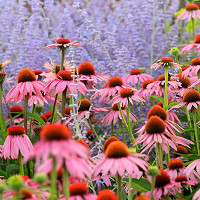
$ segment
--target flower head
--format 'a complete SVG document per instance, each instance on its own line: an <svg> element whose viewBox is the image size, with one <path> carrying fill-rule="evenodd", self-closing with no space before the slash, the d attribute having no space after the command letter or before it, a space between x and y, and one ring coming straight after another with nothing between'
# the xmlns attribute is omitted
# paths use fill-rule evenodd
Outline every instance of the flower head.
<svg viewBox="0 0 200 200"><path fill-rule="evenodd" d="M36 76L30 69L26 68L24 69L23 69L18 73L17 80L18 83L23 82L36 81Z"/></svg>
<svg viewBox="0 0 200 200"><path fill-rule="evenodd" d="M108 189L103 189L105 190L100 191L98 195L97 200L118 200L117 196L116 195L113 191Z"/></svg>
<svg viewBox="0 0 200 200"><path fill-rule="evenodd" d="M104 152L105 152L109 144L110 144L115 141L119 141L119 139L114 136L110 136L105 142L103 148Z"/></svg>

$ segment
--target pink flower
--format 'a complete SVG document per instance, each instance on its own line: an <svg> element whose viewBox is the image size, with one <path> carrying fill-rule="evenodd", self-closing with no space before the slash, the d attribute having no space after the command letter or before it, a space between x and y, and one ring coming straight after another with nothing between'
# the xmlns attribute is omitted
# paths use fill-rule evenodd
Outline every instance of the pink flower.
<svg viewBox="0 0 200 200"><path fill-rule="evenodd" d="M58 37L55 44L52 44L45 47L43 48L48 49L53 47L57 47L62 48L62 47L64 48L68 48L70 46L79 47L82 45L77 41L71 42L69 39L61 38Z"/></svg>
<svg viewBox="0 0 200 200"><path fill-rule="evenodd" d="M15 101L22 101L25 97L25 96L29 94L30 99L33 95L39 96L37 97L43 100L43 96L42 96L41 92L44 86L44 85L42 82L38 81L36 81L36 75L29 69L24 69L20 71L17 77L17 80L18 84L12 88L9 92L6 97L6 103L9 103L12 99Z"/></svg>
<svg viewBox="0 0 200 200"><path fill-rule="evenodd" d="M19 105L12 105L14 106L10 107L10 110L9 110L11 114L13 122L16 124L20 123L23 119L24 121L23 112L24 112L23 108ZM9 116L8 119L10 119Z"/></svg>
<svg viewBox="0 0 200 200"><path fill-rule="evenodd" d="M193 200L200 200L200 188L194 195L192 199Z"/></svg>
<svg viewBox="0 0 200 200"><path fill-rule="evenodd" d="M151 67L151 68L155 68L156 71L158 68L167 66L170 67L174 67L180 69L181 69L180 65L176 63L174 63L174 60L172 58L168 57L163 57L159 60L158 61L158 62L153 64Z"/></svg>
<svg viewBox="0 0 200 200"><path fill-rule="evenodd" d="M120 93L115 95L111 101L112 103L112 105L120 103L120 106L123 107L127 107L129 103L133 105L134 101L141 103L143 103L146 101L134 93L134 88L130 89L132 88L123 88L120 92Z"/></svg>
<svg viewBox="0 0 200 200"><path fill-rule="evenodd" d="M200 19L200 13L198 4L189 4L185 6L185 10L178 15L176 20L176 24L179 20L185 20L186 18L189 22L192 19Z"/></svg>
<svg viewBox="0 0 200 200"><path fill-rule="evenodd" d="M191 60L191 64L190 65L192 66L190 66L182 72L182 75L185 77L191 76L189 77L193 76L197 76L198 72L200 69L200 58L195 58Z"/></svg>
<svg viewBox="0 0 200 200"><path fill-rule="evenodd" d="M185 172L187 177L190 177L192 174L198 177L199 179L200 177L200 159L198 159L192 162L192 163L187 166L184 172ZM195 169L196 167L196 171L194 171Z"/></svg>
<svg viewBox="0 0 200 200"><path fill-rule="evenodd" d="M50 91L54 89L52 88L56 88L54 90L55 95L59 93L62 93L66 88L69 93L69 95L73 93L77 93L77 89L79 86L79 90L84 96L88 90L82 82L77 82L73 83L73 78L71 77L72 73L73 72L62 70L64 71L59 71L56 76L57 78L48 82L43 89L44 94L45 94Z"/></svg>
<svg viewBox="0 0 200 200"><path fill-rule="evenodd" d="M146 155L137 153L133 154L130 154L128 148L123 142L119 141L112 141L108 146L105 152L106 158L98 163L94 169L94 176L98 176L101 172L103 176L108 174L110 171L111 176L115 176L117 173L122 177L126 171L129 175L133 175L141 172L142 169L145 173L147 171L148 165L145 161L137 157L146 157L144 156Z"/></svg>
<svg viewBox="0 0 200 200"><path fill-rule="evenodd" d="M14 159L18 159L19 155L19 152L22 156L26 156L29 154L33 147L31 142L28 137L25 133L25 129L21 126L10 126L7 131L8 135L6 138L6 139L2 148L2 154L1 156L5 158L3 159L9 158Z"/></svg>
<svg viewBox="0 0 200 200"><path fill-rule="evenodd" d="M95 83L96 85L97 81L98 80L106 82L109 77L109 75L106 75L98 73L95 72L95 67L89 62L85 62L81 63L78 69L78 71L79 77L81 81L86 81L90 89L92 89Z"/></svg>
<svg viewBox="0 0 200 200"><path fill-rule="evenodd" d="M117 104L114 104L112 107L110 112L104 117L102 121L103 125L107 124L110 125L113 120L113 124L117 124L115 123L119 120L118 119L122 120L122 118ZM130 120L133 121L137 121L137 117L134 115L130 113ZM120 108L122 109L122 113L125 119L127 118L126 111L125 107Z"/></svg>
<svg viewBox="0 0 200 200"><path fill-rule="evenodd" d="M56 162L56 166L57 170L64 165L68 171L72 176L77 177L84 178L84 174L89 177L91 174L89 166L87 164L89 157L89 151L86 147L81 144L70 139L71 135L67 127L61 124L49 124L44 127L40 133L40 141L35 144L32 151L26 156L25 161L26 161L32 158L36 158L36 164L37 172L42 173L48 173L51 171L53 164L53 159L48 157L50 155L55 158ZM41 160L44 162L41 164Z"/></svg>
<svg viewBox="0 0 200 200"><path fill-rule="evenodd" d="M134 69L130 71L130 74L123 77L122 78L122 79L125 84L129 84L129 83L133 85L137 84L139 81L143 82L147 80L153 79L153 77L147 74L143 73L142 72L140 69Z"/></svg>

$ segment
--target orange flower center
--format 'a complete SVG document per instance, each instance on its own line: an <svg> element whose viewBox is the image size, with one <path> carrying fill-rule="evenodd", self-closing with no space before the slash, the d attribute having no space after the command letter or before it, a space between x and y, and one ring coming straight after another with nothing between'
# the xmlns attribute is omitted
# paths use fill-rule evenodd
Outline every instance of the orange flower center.
<svg viewBox="0 0 200 200"><path fill-rule="evenodd" d="M145 89L146 89L147 85L149 85L149 84L154 82L154 80L147 80L143 82L142 83L142 88Z"/></svg>
<svg viewBox="0 0 200 200"><path fill-rule="evenodd" d="M174 151L173 156L175 158L181 156L175 153L185 154L189 154L188 150L183 146L179 145L178 147L177 145L177 149L178 150Z"/></svg>
<svg viewBox="0 0 200 200"><path fill-rule="evenodd" d="M175 182L180 182L187 181L187 177L185 176L179 176L175 178Z"/></svg>
<svg viewBox="0 0 200 200"><path fill-rule="evenodd" d="M200 58L198 57L199 58L195 58L191 60L191 66L195 66L200 65Z"/></svg>
<svg viewBox="0 0 200 200"><path fill-rule="evenodd" d="M31 190L25 189L21 189L20 192L22 194L23 198L31 198L33 193L32 192Z"/></svg>
<svg viewBox="0 0 200 200"><path fill-rule="evenodd" d="M135 200L151 200L149 198L144 195L140 195L136 197Z"/></svg>
<svg viewBox="0 0 200 200"><path fill-rule="evenodd" d="M21 135L25 134L25 130L24 127L20 126L12 126L7 129L7 134L10 135Z"/></svg>
<svg viewBox="0 0 200 200"><path fill-rule="evenodd" d="M71 107L66 107L64 112L66 116L67 115L70 115L71 113Z"/></svg>
<svg viewBox="0 0 200 200"><path fill-rule="evenodd" d="M45 126L44 126L41 131L40 134L40 139L43 140L50 140L48 141L55 140L64 140L69 139L71 135L68 128L65 126L61 124L50 124Z"/></svg>
<svg viewBox="0 0 200 200"><path fill-rule="evenodd" d="M84 62L82 63L81 63L78 69L79 74L86 75L91 75L95 74L95 67L89 62Z"/></svg>
<svg viewBox="0 0 200 200"><path fill-rule="evenodd" d="M18 118L23 117L23 114L19 114L19 112L24 112L23 108L21 106L17 105L13 105L10 109L10 114L11 112L12 117L18 116Z"/></svg>
<svg viewBox="0 0 200 200"><path fill-rule="evenodd" d="M77 182L79 183L74 183L69 186L70 197L71 196L79 195L81 196L88 193L88 189L89 190L86 184L85 183Z"/></svg>
<svg viewBox="0 0 200 200"><path fill-rule="evenodd" d="M105 154L106 152L106 157L109 158L116 158L127 157L129 155L129 151L128 148L123 142L119 141L114 141L110 143L107 148Z"/></svg>
<svg viewBox="0 0 200 200"><path fill-rule="evenodd" d="M48 121L51 117L52 113L51 111L44 113L44 115L47 119Z"/></svg>
<svg viewBox="0 0 200 200"><path fill-rule="evenodd" d="M159 117L157 116L153 116L149 118L145 126L146 131L148 134L163 133L165 130L165 125L164 121Z"/></svg>
<svg viewBox="0 0 200 200"><path fill-rule="evenodd" d="M117 196L116 195L113 191L108 189L103 189L105 190L101 190L98 195L97 200L118 200Z"/></svg>
<svg viewBox="0 0 200 200"><path fill-rule="evenodd" d="M90 150L90 149L89 145L83 140L81 139L76 141L80 143L83 145Z"/></svg>
<svg viewBox="0 0 200 200"><path fill-rule="evenodd" d="M158 81L164 81L165 79L165 75L162 75L158 76L159 77L155 80ZM168 76L168 80L171 80L170 77L171 76Z"/></svg>
<svg viewBox="0 0 200 200"><path fill-rule="evenodd" d="M156 104L158 105L162 107L163 107L163 103L160 101Z"/></svg>
<svg viewBox="0 0 200 200"><path fill-rule="evenodd" d="M55 65L54 72L56 75L60 70L60 65ZM65 67L63 65L63 70L65 70Z"/></svg>
<svg viewBox="0 0 200 200"><path fill-rule="evenodd" d="M183 78L182 73L178 73L178 74L179 75L175 76L179 78L179 82L181 82L183 88L188 88L188 87L191 83L192 82L188 79L190 78L184 77Z"/></svg>
<svg viewBox="0 0 200 200"><path fill-rule="evenodd" d="M186 91L183 97L183 101L188 103L193 102L200 101L200 95L198 91L194 90L190 90Z"/></svg>
<svg viewBox="0 0 200 200"><path fill-rule="evenodd" d="M64 80L69 81L73 80L72 76L71 78L72 72L63 70L61 71L59 71L56 76L59 80L60 79Z"/></svg>
<svg viewBox="0 0 200 200"><path fill-rule="evenodd" d="M181 68L182 70L183 71L190 67L191 66L184 66Z"/></svg>
<svg viewBox="0 0 200 200"><path fill-rule="evenodd" d="M168 164L168 168L171 169L179 169L184 167L184 163L180 160L176 159L175 160L171 160Z"/></svg>
<svg viewBox="0 0 200 200"><path fill-rule="evenodd" d="M27 82L36 81L36 76L30 69L26 68L24 69L22 69L18 74L17 79L17 83L23 82Z"/></svg>
<svg viewBox="0 0 200 200"><path fill-rule="evenodd" d="M115 76L117 77L113 77L108 80L108 87L112 87L119 86L123 85L123 80L119 77Z"/></svg>
<svg viewBox="0 0 200 200"><path fill-rule="evenodd" d="M159 169L160 175L158 175L156 176L156 180L155 187L162 187L170 183L170 175L169 177L168 173L161 169Z"/></svg>
<svg viewBox="0 0 200 200"><path fill-rule="evenodd" d="M161 118L162 120L166 120L167 118L167 114L165 110L160 106L158 105L154 105L156 106L152 106L152 107L149 111L147 116L148 120L151 116L157 116Z"/></svg>
<svg viewBox="0 0 200 200"><path fill-rule="evenodd" d="M130 74L133 75L137 75L142 73L143 72L139 69L134 69L130 71Z"/></svg>
<svg viewBox="0 0 200 200"><path fill-rule="evenodd" d="M198 10L199 8L200 7L196 4L189 4L185 6L185 8L187 11Z"/></svg>
<svg viewBox="0 0 200 200"><path fill-rule="evenodd" d="M78 105L79 107L78 111L80 112L81 111L89 111L89 107L90 108L92 104L90 100L86 99L82 99L78 101Z"/></svg>
<svg viewBox="0 0 200 200"><path fill-rule="evenodd" d="M42 70L33 70L32 72L36 75L38 75L42 73Z"/></svg>
<svg viewBox="0 0 200 200"><path fill-rule="evenodd" d="M118 104L114 104L112 107L112 110L119 111ZM126 109L124 108L126 107L121 107L122 110Z"/></svg>
<svg viewBox="0 0 200 200"><path fill-rule="evenodd" d="M45 115L40 115L40 117L44 120L42 121L47 122L48 121ZM38 124L38 123L37 119L32 119L32 120L34 124Z"/></svg>
<svg viewBox="0 0 200 200"><path fill-rule="evenodd" d="M87 130L86 132L86 136L89 140L93 141L92 140L96 138L96 136L93 131L94 130Z"/></svg>
<svg viewBox="0 0 200 200"><path fill-rule="evenodd" d="M174 62L174 60L172 58L168 57L163 57L159 60L162 62L167 63Z"/></svg>
<svg viewBox="0 0 200 200"><path fill-rule="evenodd" d="M104 152L105 152L109 144L115 141L119 141L119 139L114 136L110 136L105 142L103 148Z"/></svg>
<svg viewBox="0 0 200 200"><path fill-rule="evenodd" d="M56 40L56 43L59 44L67 44L71 42L69 39L61 38L60 38Z"/></svg>
<svg viewBox="0 0 200 200"><path fill-rule="evenodd" d="M129 88L125 88L120 91L120 96L123 98L129 97L133 96L134 92L134 90Z"/></svg>
<svg viewBox="0 0 200 200"><path fill-rule="evenodd" d="M194 39L194 43L200 43L200 34L196 35Z"/></svg>

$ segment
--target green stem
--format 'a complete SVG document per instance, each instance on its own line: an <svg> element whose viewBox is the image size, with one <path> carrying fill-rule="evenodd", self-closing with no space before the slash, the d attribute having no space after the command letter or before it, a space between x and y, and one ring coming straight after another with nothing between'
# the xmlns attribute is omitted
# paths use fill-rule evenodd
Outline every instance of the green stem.
<svg viewBox="0 0 200 200"><path fill-rule="evenodd" d="M116 177L116 182L118 186L117 195L119 200L122 200L122 196L121 185L121 178L117 172Z"/></svg>
<svg viewBox="0 0 200 200"><path fill-rule="evenodd" d="M163 158L161 144L160 143L156 143L157 154L156 157L158 165L159 165L158 168L163 169Z"/></svg>
<svg viewBox="0 0 200 200"><path fill-rule="evenodd" d="M27 134L27 120L28 106L28 101L29 95L28 93L25 97L24 104L24 127Z"/></svg>
<svg viewBox="0 0 200 200"><path fill-rule="evenodd" d="M29 134L29 139L31 137L31 133L32 121L32 116L30 120ZM33 104L32 110L32 114L34 114L35 108L35 104Z"/></svg>
<svg viewBox="0 0 200 200"><path fill-rule="evenodd" d="M69 174L66 168L64 168L63 177L63 182L64 188L63 189L65 197L66 200L69 200Z"/></svg>
<svg viewBox="0 0 200 200"><path fill-rule="evenodd" d="M189 127L192 128L192 125L189 112L186 107L185 111L186 109L186 113L188 124L189 122ZM191 131L191 139L194 143L194 133L195 132Z"/></svg>
<svg viewBox="0 0 200 200"><path fill-rule="evenodd" d="M53 109L50 121L50 123L52 123L54 118L56 107L57 102L58 94L56 94L54 102Z"/></svg>
<svg viewBox="0 0 200 200"><path fill-rule="evenodd" d="M92 124L90 119L88 118L87 120L91 129L92 129L96 137L96 138L100 143L101 145L101 142L98 136L98 134L97 134L95 129Z"/></svg>
<svg viewBox="0 0 200 200"><path fill-rule="evenodd" d="M192 28L193 40L195 37L195 29L194 18L190 19L192 20Z"/></svg>
<svg viewBox="0 0 200 200"><path fill-rule="evenodd" d="M24 170L23 165L23 161L21 153L19 151L19 157L18 158L20 170L20 172L19 172L21 176L24 176Z"/></svg>
<svg viewBox="0 0 200 200"><path fill-rule="evenodd" d="M56 160L54 156L53 158L53 165L51 173L51 198L49 199L54 200L58 199L56 198L57 196L57 180L56 165Z"/></svg>
<svg viewBox="0 0 200 200"><path fill-rule="evenodd" d="M65 112L66 98L66 88L62 93L62 103L61 112L63 118L65 116ZM63 124L63 119L62 122Z"/></svg>
<svg viewBox="0 0 200 200"><path fill-rule="evenodd" d="M165 79L164 94L164 101L163 108L166 110L167 114L167 120L168 118L168 96L167 92L168 84L168 66L166 66L164 67L165 73Z"/></svg>
<svg viewBox="0 0 200 200"><path fill-rule="evenodd" d="M155 186L156 176L153 175L152 178L151 191L151 200L154 200L153 193Z"/></svg>
<svg viewBox="0 0 200 200"><path fill-rule="evenodd" d="M196 123L196 112L194 112L193 115L194 128L196 140L197 154L200 155L199 142L199 137Z"/></svg>
<svg viewBox="0 0 200 200"><path fill-rule="evenodd" d="M199 120L200 118L200 107L198 105L197 114ZM200 69L197 73L197 76L199 80L200 78ZM198 85L198 91L200 94L200 85Z"/></svg>
<svg viewBox="0 0 200 200"><path fill-rule="evenodd" d="M131 192L132 180L132 176L130 174L129 178L129 182L128 195L128 200L131 200Z"/></svg>
<svg viewBox="0 0 200 200"><path fill-rule="evenodd" d="M125 135L123 130L122 132L123 137L123 141L127 146ZM121 128L122 130L123 128L123 124L121 119L119 119L119 125Z"/></svg>
<svg viewBox="0 0 200 200"><path fill-rule="evenodd" d="M3 125L3 111L2 98L2 83L0 83L1 84L0 91L0 130L3 130L4 126Z"/></svg>
<svg viewBox="0 0 200 200"><path fill-rule="evenodd" d="M128 105L126 109L127 119L127 123L130 137L131 141L132 142L136 141L135 140L133 136L132 129L130 123L130 113L129 102Z"/></svg>
<svg viewBox="0 0 200 200"><path fill-rule="evenodd" d="M112 120L111 125L111 134L113 137L114 133L114 125Z"/></svg>
<svg viewBox="0 0 200 200"><path fill-rule="evenodd" d="M60 69L62 72L63 68L64 61L65 53L65 48L62 48L61 52L62 50L61 58L61 62Z"/></svg>

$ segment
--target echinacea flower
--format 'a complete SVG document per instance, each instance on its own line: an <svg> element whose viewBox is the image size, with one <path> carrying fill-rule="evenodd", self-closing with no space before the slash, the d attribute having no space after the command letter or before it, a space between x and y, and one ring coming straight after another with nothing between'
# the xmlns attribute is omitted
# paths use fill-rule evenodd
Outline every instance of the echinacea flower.
<svg viewBox="0 0 200 200"><path fill-rule="evenodd" d="M178 15L176 21L177 23L180 20L185 20L186 18L189 22L192 19L200 19L200 12L198 4L189 4L185 6L185 10Z"/></svg>
<svg viewBox="0 0 200 200"><path fill-rule="evenodd" d="M192 185L195 186L193 185L197 185L198 182L197 179L196 180L194 176L191 177L191 179L188 179L186 176L182 175L183 176L178 176L175 178L175 182L180 185L181 188L181 185L184 189L184 187L188 187Z"/></svg>
<svg viewBox="0 0 200 200"><path fill-rule="evenodd" d="M120 94L116 94L111 101L112 103L112 105L120 103L120 106L123 107L127 107L129 103L133 105L134 103L134 101L141 103L143 103L146 101L140 97L139 96L135 94L134 89L135 88L130 89L132 88L124 88L118 93Z"/></svg>
<svg viewBox="0 0 200 200"><path fill-rule="evenodd" d="M195 58L191 60L190 67L189 67L185 70L182 72L182 75L185 77L197 76L198 72L200 69L200 58L198 57L199 58Z"/></svg>
<svg viewBox="0 0 200 200"><path fill-rule="evenodd" d="M61 124L48 124L41 130L40 135L40 141L34 145L33 149L25 159L26 161L32 158L36 158L36 164L37 172L44 173L48 174L51 170L53 165L52 157L56 159L56 168L58 169L64 165L67 170L72 176L77 177L84 178L84 175L90 177L90 169L87 164L89 157L89 151L86 147L79 143L70 139L71 135L68 128ZM50 155L52 156L50 159L49 156ZM41 163L42 160L42 165Z"/></svg>
<svg viewBox="0 0 200 200"><path fill-rule="evenodd" d="M198 91L192 89L187 91L186 91L183 97L183 102L182 102L179 104L171 107L171 109L182 109L180 108L185 107L188 109L186 110L191 110L195 109L196 112L198 108L198 105L200 105L200 95Z"/></svg>
<svg viewBox="0 0 200 200"><path fill-rule="evenodd" d="M122 116L121 115L117 104L114 104L108 114L103 118L102 123L104 125L106 124L110 125L111 123L112 121L114 125L115 123L116 125L116 123L119 119L122 120ZM129 115L131 121L137 121L137 120L136 116L131 113L129 113L130 117ZM122 109L122 113L125 119L127 118L127 115L125 107L120 108Z"/></svg>
<svg viewBox="0 0 200 200"><path fill-rule="evenodd" d="M153 68L156 70L161 67L174 67L180 69L181 69L180 65L176 63L175 63L173 59L169 57L162 57L161 59L156 62L158 63L155 63L150 67Z"/></svg>
<svg viewBox="0 0 200 200"><path fill-rule="evenodd" d="M86 81L86 82L90 89L92 89L95 83L96 85L97 81L98 80L103 81L105 82L109 77L109 75L106 75L98 73L95 72L95 67L89 62L84 62L80 64L78 68L79 79L82 81Z"/></svg>
<svg viewBox="0 0 200 200"><path fill-rule="evenodd" d="M95 167L94 170L94 176L98 176L101 172L103 176L110 172L111 176L115 176L117 174L122 177L126 171L129 175L133 175L141 172L142 169L145 173L147 171L148 165L145 161L137 157L146 157L144 156L146 155L137 153L133 154L130 154L128 148L123 142L119 141L112 141L108 146L105 152L105 154L106 158L98 163Z"/></svg>
<svg viewBox="0 0 200 200"><path fill-rule="evenodd" d="M24 112L23 108L19 105L12 105L14 106L10 107L9 111L12 117L13 122L17 124L21 122L24 118L23 117L23 112Z"/></svg>
<svg viewBox="0 0 200 200"><path fill-rule="evenodd" d="M200 200L200 188L194 195L192 199L193 200Z"/></svg>
<svg viewBox="0 0 200 200"><path fill-rule="evenodd" d="M151 200L149 198L144 195L143 196L142 194L138 196L134 199L137 200Z"/></svg>
<svg viewBox="0 0 200 200"><path fill-rule="evenodd" d="M63 70L61 71L59 71L56 76L56 79L52 80L47 83L46 84L43 89L44 94L45 94L50 91L54 89L54 93L56 94L61 93L66 89L69 94L69 95L73 93L77 93L77 89L79 86L79 90L84 96L88 90L82 82L77 82L73 83L72 72Z"/></svg>
<svg viewBox="0 0 200 200"><path fill-rule="evenodd" d="M18 74L17 78L17 82L18 84L11 89L6 96L6 103L9 103L13 98L13 101L22 101L25 97L28 94L30 99L33 95L39 96L37 97L43 100L43 96L42 96L41 92L44 86L45 85L41 82L36 80L36 76L30 69L26 68L24 69L22 69Z"/></svg>
<svg viewBox="0 0 200 200"><path fill-rule="evenodd" d="M48 49L53 47L57 47L62 48L62 47L64 48L68 48L70 46L80 47L82 45L77 41L72 42L68 39L64 38L60 38L58 37L56 41L56 43L49 45L43 48Z"/></svg>
<svg viewBox="0 0 200 200"><path fill-rule="evenodd" d="M169 146L176 150L178 144L181 144L185 146L189 147L188 144L193 144L192 142L184 138L177 136L176 135L169 132L166 127L165 123L160 117L156 116L151 116L143 127L136 132L139 133L139 134L134 144L135 145L142 143L143 143L142 149L143 148L142 152L144 152L149 148L151 148L150 151L155 147L156 143L159 143L164 151L167 153L168 153L168 146Z"/></svg>
<svg viewBox="0 0 200 200"><path fill-rule="evenodd" d="M177 150L173 152L173 157L176 158L180 157L181 156L176 153L183 154L187 154L185 155L189 154L189 151L187 150L188 149L183 146L179 145L178 147L177 145Z"/></svg>
<svg viewBox="0 0 200 200"><path fill-rule="evenodd" d="M108 189L103 189L105 190L100 191L96 200L118 200L117 196L116 195L113 191Z"/></svg>
<svg viewBox="0 0 200 200"><path fill-rule="evenodd" d="M139 80L140 82L144 82L144 81L153 79L153 77L147 74L143 73L142 72L140 69L135 69L131 70L129 75L126 75L122 77L122 81L123 80L125 84L129 84L129 83L133 85L138 84Z"/></svg>
<svg viewBox="0 0 200 200"><path fill-rule="evenodd" d="M198 159L192 162L192 163L187 166L184 172L185 172L187 177L190 177L191 175L198 176L196 177L200 178L200 159Z"/></svg>
<svg viewBox="0 0 200 200"><path fill-rule="evenodd" d="M70 192L69 200L95 200L97 199L97 195L90 193L89 194L89 189L87 185L85 183L81 182L76 182L78 183L74 183L69 186L69 194ZM64 200L67 198L63 197L61 198L58 199L60 200Z"/></svg>
<svg viewBox="0 0 200 200"><path fill-rule="evenodd" d="M12 126L7 129L7 133L8 135L5 140L4 144L2 148L2 153L1 155L5 160L6 158L17 159L19 156L20 153L22 156L27 156L33 148L32 144L28 136L26 135L25 130L22 126Z"/></svg>

